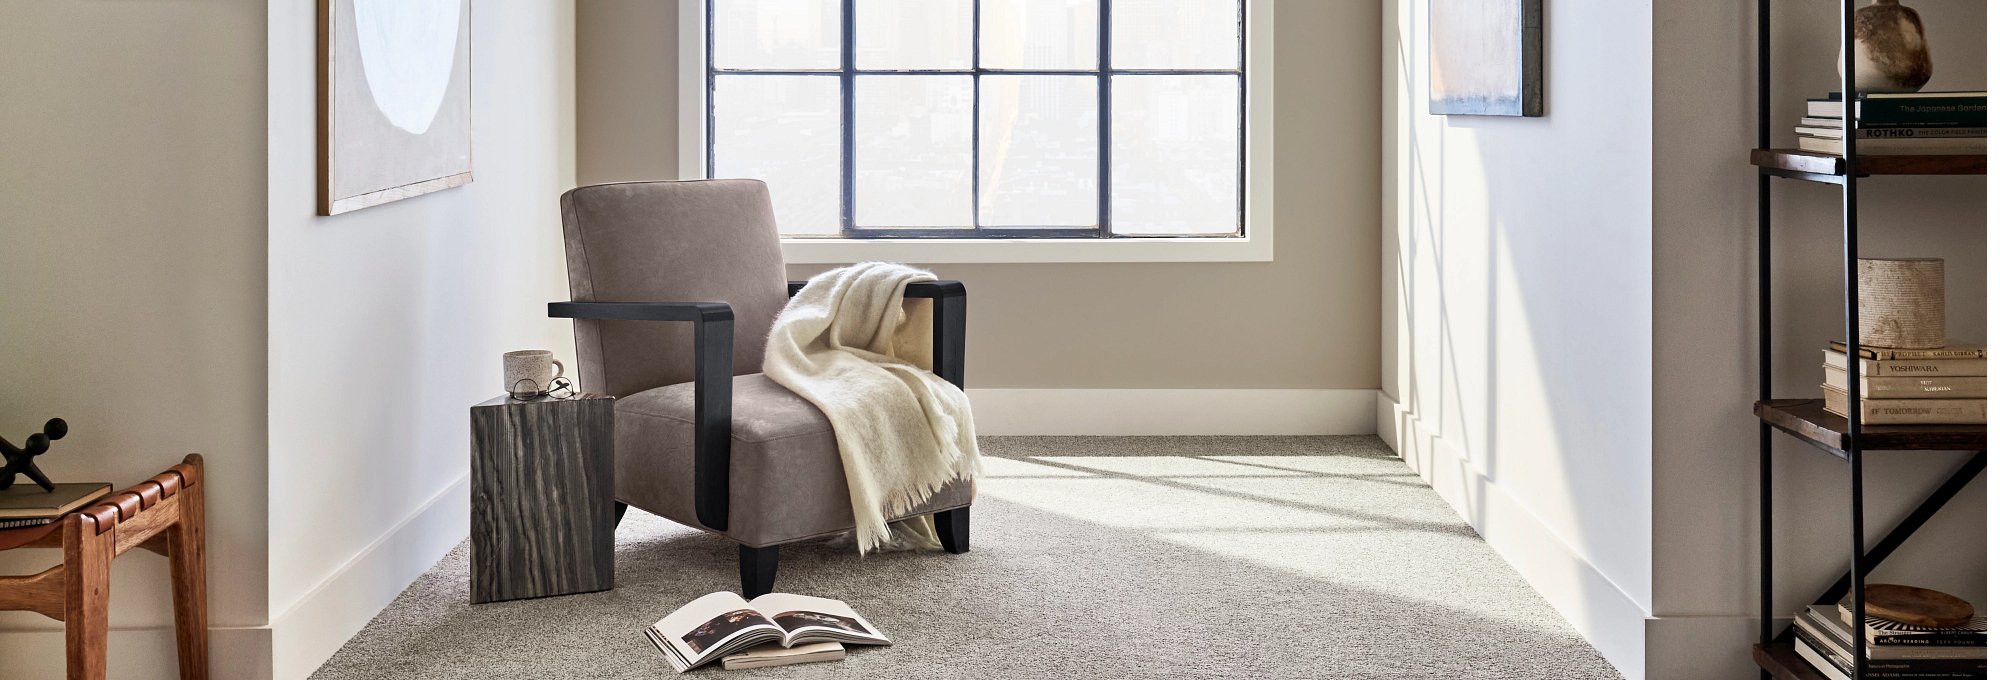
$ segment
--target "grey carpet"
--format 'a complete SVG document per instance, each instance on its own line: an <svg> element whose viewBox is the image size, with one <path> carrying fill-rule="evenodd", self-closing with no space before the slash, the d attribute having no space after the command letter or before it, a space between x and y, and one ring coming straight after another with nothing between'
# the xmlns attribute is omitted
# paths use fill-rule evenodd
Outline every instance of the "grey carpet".
<svg viewBox="0 0 2000 680"><path fill-rule="evenodd" d="M1428 488L1375 437L982 438L989 466L973 511L972 552L857 556L827 544L788 546L782 553L777 590L844 599L894 639L894 647L855 649L845 661L729 673L710 666L690 674L732 678L1011 678L1024 677L1617 678L1617 673ZM414 584L314 675L319 680L370 678L666 678L675 674L639 630L697 595L737 587L734 545L635 511L618 532L618 588L607 593L469 606L466 547L458 548Z"/></svg>

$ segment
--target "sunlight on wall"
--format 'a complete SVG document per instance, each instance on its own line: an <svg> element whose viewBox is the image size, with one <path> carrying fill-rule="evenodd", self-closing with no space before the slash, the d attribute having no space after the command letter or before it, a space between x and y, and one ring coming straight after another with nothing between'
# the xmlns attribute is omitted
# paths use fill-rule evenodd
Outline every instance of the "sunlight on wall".
<svg viewBox="0 0 2000 680"><path fill-rule="evenodd" d="M1381 417L1386 437L1432 487L1625 673L1643 667L1643 627L1651 597L1651 300L1650 139L1630 131L1649 120L1650 80L1631 64L1648 63L1651 14L1646 7L1591 2L1550 8L1550 83L1596 83L1590 87L1552 88L1547 119L1428 115L1427 5L1411 0L1385 2L1385 137L1385 285L1392 287L1387 335L1394 391L1386 390ZM1565 23L1593 27L1591 31L1564 30Z"/></svg>

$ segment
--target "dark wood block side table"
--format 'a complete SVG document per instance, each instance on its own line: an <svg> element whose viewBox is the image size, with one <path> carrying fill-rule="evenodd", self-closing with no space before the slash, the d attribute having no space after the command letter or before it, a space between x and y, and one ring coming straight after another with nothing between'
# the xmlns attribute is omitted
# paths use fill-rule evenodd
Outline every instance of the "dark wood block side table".
<svg viewBox="0 0 2000 680"><path fill-rule="evenodd" d="M613 397L587 394L568 400L543 398L524 402L503 396L472 407L471 598L472 604L610 590L614 586L614 538Z"/></svg>

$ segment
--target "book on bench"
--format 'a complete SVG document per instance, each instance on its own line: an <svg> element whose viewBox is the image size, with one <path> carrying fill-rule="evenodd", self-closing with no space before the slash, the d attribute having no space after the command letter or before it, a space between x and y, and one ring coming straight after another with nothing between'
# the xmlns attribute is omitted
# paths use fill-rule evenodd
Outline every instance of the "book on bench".
<svg viewBox="0 0 2000 680"><path fill-rule="evenodd" d="M57 483L55 491L47 491L30 481L18 481L10 487L0 491L0 530L50 524L65 514L103 497L112 491L109 483Z"/></svg>
<svg viewBox="0 0 2000 680"><path fill-rule="evenodd" d="M719 592L700 597L646 628L645 636L657 646L679 673L769 643L788 649L824 642L855 644L889 645L890 640L842 601L772 592L748 601L733 592ZM827 655L822 647L817 653L800 654L801 658L765 653L771 662L783 658L789 663L840 657Z"/></svg>

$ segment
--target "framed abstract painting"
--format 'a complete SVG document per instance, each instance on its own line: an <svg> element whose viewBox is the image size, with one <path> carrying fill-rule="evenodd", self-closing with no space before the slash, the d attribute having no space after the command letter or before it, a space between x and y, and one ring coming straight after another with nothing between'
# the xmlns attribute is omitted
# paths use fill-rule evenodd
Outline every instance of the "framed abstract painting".
<svg viewBox="0 0 2000 680"><path fill-rule="evenodd" d="M333 215L463 185L472 181L470 0L320 0L319 101L319 214Z"/></svg>
<svg viewBox="0 0 2000 680"><path fill-rule="evenodd" d="M1543 0L1429 0L1429 113L1436 115L1543 116Z"/></svg>

